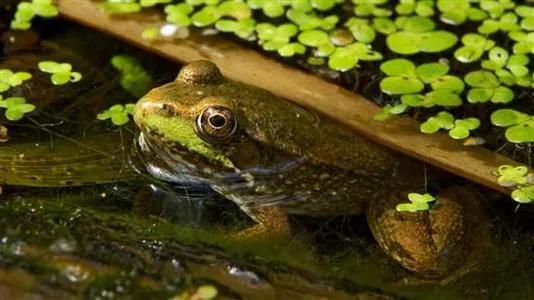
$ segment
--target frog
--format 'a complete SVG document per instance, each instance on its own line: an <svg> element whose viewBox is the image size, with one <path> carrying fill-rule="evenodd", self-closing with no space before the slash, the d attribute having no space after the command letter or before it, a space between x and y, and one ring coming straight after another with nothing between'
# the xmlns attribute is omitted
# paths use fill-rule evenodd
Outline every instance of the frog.
<svg viewBox="0 0 534 300"><path fill-rule="evenodd" d="M235 234L233 238L275 238L291 235L291 215L330 216L363 214L376 241L385 254L419 278L441 280L462 272L477 264L480 251L487 247L488 225L481 202L481 195L466 185L451 185L439 191L436 202L428 211L404 212L395 210L398 203L406 202L408 192L424 189L428 180L424 163L371 141L335 120L259 88L226 78L215 64L207 60L197 60L183 66L175 80L150 91L137 102L134 111L134 120L140 131L137 144L148 172L161 180L171 182L199 182L208 185L215 191L236 204L256 224Z"/></svg>

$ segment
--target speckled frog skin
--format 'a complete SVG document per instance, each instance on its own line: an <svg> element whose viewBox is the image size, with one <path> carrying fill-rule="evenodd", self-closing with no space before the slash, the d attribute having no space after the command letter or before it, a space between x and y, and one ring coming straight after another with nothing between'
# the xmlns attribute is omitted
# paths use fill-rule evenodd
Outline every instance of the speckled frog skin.
<svg viewBox="0 0 534 300"><path fill-rule="evenodd" d="M142 132L139 143L144 154L148 169L152 174L165 180L176 182L190 181L207 183L216 191L238 204L258 225L245 233L282 234L287 228L286 215L293 214L328 216L361 213L366 213L372 231L382 248L400 264L424 277L443 277L461 268L475 247L470 235L478 225L476 197L464 188L452 187L442 192L437 203L430 212L400 213L395 211L396 203L406 202L406 192L417 191L424 186L424 168L421 163L366 140L334 121L293 104L266 91L226 79L212 62L196 61L183 67L176 80L153 90L140 100L135 109L134 118ZM470 210L469 218L463 217Z"/></svg>

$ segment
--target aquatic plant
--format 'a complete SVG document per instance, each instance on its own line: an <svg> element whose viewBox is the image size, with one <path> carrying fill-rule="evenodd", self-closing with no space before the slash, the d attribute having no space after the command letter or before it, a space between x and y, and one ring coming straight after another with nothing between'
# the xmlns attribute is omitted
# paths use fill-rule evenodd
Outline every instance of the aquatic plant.
<svg viewBox="0 0 534 300"><path fill-rule="evenodd" d="M243 39L250 39L253 35L255 27L255 20L250 18L238 20L218 20L215 25L216 29L222 32L232 32L237 36Z"/></svg>
<svg viewBox="0 0 534 300"><path fill-rule="evenodd" d="M459 78L452 76L446 76L449 70L449 66L444 63L428 63L417 66L409 60L400 58L387 61L381 64L380 69L388 76L381 80L380 85L380 89L384 92L391 95L398 95L415 94L422 91L425 87L425 84L430 84L434 90L431 95L427 96L429 105L417 105L413 104L412 106L425 106L430 107L434 105L455 106L461 104L461 99L455 94L463 91L463 84ZM451 94L447 97L442 97L444 93Z"/></svg>
<svg viewBox="0 0 534 300"><path fill-rule="evenodd" d="M529 169L525 166L521 166L501 165L493 174L498 177L497 180L498 184L505 187L515 187L511 194L511 198L517 202L522 203L529 203L534 201L534 174L528 173Z"/></svg>
<svg viewBox="0 0 534 300"><path fill-rule="evenodd" d="M430 209L430 203L436 201L436 198L428 193L424 194L412 193L408 194L409 203L401 203L396 206L396 210L400 212L409 212L426 211Z"/></svg>
<svg viewBox="0 0 534 300"><path fill-rule="evenodd" d="M287 23L277 26L267 23L261 23L256 25L255 29L261 45L264 50L271 51L277 50L286 45L290 43L291 38L297 34L298 30L297 26L291 23Z"/></svg>
<svg viewBox="0 0 534 300"><path fill-rule="evenodd" d="M53 0L32 0L32 2L21 2L17 5L17 9L13 19L11 22L11 28L19 30L26 30L31 28L31 22L35 16L46 18L50 18L54 17L58 15L58 8L54 5Z"/></svg>
<svg viewBox="0 0 534 300"><path fill-rule="evenodd" d="M529 32L529 33L522 31L515 31L509 33L509 37L516 42L513 47L513 52L519 54L534 54L534 32Z"/></svg>
<svg viewBox="0 0 534 300"><path fill-rule="evenodd" d="M455 139L464 139L469 137L471 131L475 130L480 127L480 120L477 118L467 118L463 119L455 120L454 127L449 130L449 136Z"/></svg>
<svg viewBox="0 0 534 300"><path fill-rule="evenodd" d="M5 116L7 120L13 121L17 121L22 119L26 113L29 113L35 110L36 107L32 104L26 103L26 99L22 97L11 97L4 100L0 94L0 108L5 108Z"/></svg>
<svg viewBox="0 0 534 300"><path fill-rule="evenodd" d="M133 115L135 104L131 103L126 105L118 104L114 105L107 109L97 115L97 120L105 120L110 119L113 124L119 126L125 125L130 119L129 115Z"/></svg>
<svg viewBox="0 0 534 300"><path fill-rule="evenodd" d="M497 182L498 180L499 185L508 187L518 185L523 185L528 182L526 176L528 172L528 168L524 166L516 166L516 167L508 165L501 165L497 171L498 177Z"/></svg>
<svg viewBox="0 0 534 300"><path fill-rule="evenodd" d="M27 72L13 72L12 70L6 69L1 69L0 72L0 93L8 91L11 87L20 86L23 82L32 78L32 74L31 74Z"/></svg>
<svg viewBox="0 0 534 300"><path fill-rule="evenodd" d="M369 23L368 19L350 18L345 25L350 31L356 40L360 42L368 44L374 41L376 34L375 29Z"/></svg>
<svg viewBox="0 0 534 300"><path fill-rule="evenodd" d="M388 9L379 5L386 4L390 1L386 0L351 0L355 5L354 10L354 14L358 16L368 16L387 17L392 15L392 12Z"/></svg>
<svg viewBox="0 0 534 300"><path fill-rule="evenodd" d="M534 117L524 113L517 111L513 109L500 109L491 113L491 123L496 126L501 127L507 128L505 132L505 136L508 141L514 143L521 143L534 142Z"/></svg>
<svg viewBox="0 0 534 300"><path fill-rule="evenodd" d="M420 1L412 0L401 0L395 7L395 11L400 15L406 15L417 14L418 16L427 17L433 16L435 14L434 5L434 0L424 0Z"/></svg>
<svg viewBox="0 0 534 300"><path fill-rule="evenodd" d="M179 3L181 4L169 5L165 6L164 11L166 14L166 20L171 23L180 26L188 26L192 24L192 22L189 16L193 11L193 7L186 3Z"/></svg>
<svg viewBox="0 0 534 300"><path fill-rule="evenodd" d="M449 49L457 43L458 39L453 33L443 30L434 30L436 25L430 18L418 16L402 16L396 19L395 24L402 30L391 34L387 37L386 42L389 49L393 52L406 55L415 54L420 52L433 53L440 52Z"/></svg>
<svg viewBox="0 0 534 300"><path fill-rule="evenodd" d="M534 7L525 5L520 5L515 8L515 13L522 18L520 24L521 28L527 31L534 31Z"/></svg>
<svg viewBox="0 0 534 300"><path fill-rule="evenodd" d="M501 85L501 83L493 73L485 70L476 70L478 71L473 71L467 74L464 78L465 83L472 87L468 92L467 99L470 103L484 103L490 101L493 103L510 103L514 98L514 92L507 87Z"/></svg>
<svg viewBox="0 0 534 300"><path fill-rule="evenodd" d="M82 77L81 73L72 71L72 65L68 63L60 63L53 61L43 61L38 64L39 70L46 73L52 74L51 80L54 85L63 85L69 82L76 82L81 81Z"/></svg>
<svg viewBox="0 0 534 300"><path fill-rule="evenodd" d="M430 117L424 122L420 126L420 131L427 134L433 134L437 132L441 129L449 130L453 128L455 119L453 115L448 112L442 111L437 114L436 116Z"/></svg>
<svg viewBox="0 0 534 300"><path fill-rule="evenodd" d="M495 45L494 41L483 36L478 34L472 33L467 33L462 37L461 41L463 46L457 49L454 54L457 60L464 63L468 63L473 62L479 59L483 55L485 51L492 49Z"/></svg>
<svg viewBox="0 0 534 300"><path fill-rule="evenodd" d="M466 20L475 21L480 21L486 19L488 16L486 12L479 8L474 7L470 6L472 1L466 0L457 0L453 1L447 0L437 0L436 4L439 11L441 12L440 19L442 22L454 25L458 25L463 24Z"/></svg>
<svg viewBox="0 0 534 300"><path fill-rule="evenodd" d="M367 61L382 60L382 54L371 49L370 49L368 45L361 43L357 42L355 43L341 47L336 47L333 53L329 57L328 63L329 67L335 70L342 71L346 71L357 66L360 60Z"/></svg>
<svg viewBox="0 0 534 300"><path fill-rule="evenodd" d="M455 120L454 116L448 112L443 111L428 119L420 125L420 131L427 134L433 134L437 132L441 129L448 130L449 136L455 139L465 139L470 136L470 132L477 129L480 125L480 120L476 118L472 118L460 119Z"/></svg>
<svg viewBox="0 0 534 300"><path fill-rule="evenodd" d="M481 66L486 69L491 70L498 76L500 82L506 85L511 86L516 84L520 86L529 87L532 83L532 78L529 74L529 70L528 65L530 60L526 54L515 54L509 55L508 51L500 47L495 47L489 51L489 59L482 61Z"/></svg>
<svg viewBox="0 0 534 300"><path fill-rule="evenodd" d="M118 70L121 74L120 79L120 83L123 88L129 92L134 96L138 98L142 97L145 94L152 88L153 84L153 80L151 76L135 58L127 55L117 55L111 58L111 62L112 66Z"/></svg>
<svg viewBox="0 0 534 300"><path fill-rule="evenodd" d="M511 196L514 201L521 203L530 203L534 201L534 185L530 186L520 187L511 192Z"/></svg>
<svg viewBox="0 0 534 300"><path fill-rule="evenodd" d="M478 32L485 35L494 33L498 31L508 32L512 31L516 31L520 29L518 22L519 20L518 16L514 13L510 12L502 15L498 20L492 19L488 19L484 20L482 24L478 28Z"/></svg>
<svg viewBox="0 0 534 300"><path fill-rule="evenodd" d="M339 17L335 15L331 15L324 17L319 16L313 11L292 8L288 10L286 14L287 18L298 26L300 30L306 30L317 29L330 30L334 29L336 25L339 21Z"/></svg>

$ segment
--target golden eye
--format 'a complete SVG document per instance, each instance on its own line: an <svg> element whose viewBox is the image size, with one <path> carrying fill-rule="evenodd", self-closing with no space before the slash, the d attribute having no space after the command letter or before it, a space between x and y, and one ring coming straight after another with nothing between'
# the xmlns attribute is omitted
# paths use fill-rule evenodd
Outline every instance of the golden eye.
<svg viewBox="0 0 534 300"><path fill-rule="evenodd" d="M238 124L237 119L232 111L226 107L222 106L209 106L198 116L196 123L196 130L199 137L208 142L213 143L219 143L227 141L237 132Z"/></svg>

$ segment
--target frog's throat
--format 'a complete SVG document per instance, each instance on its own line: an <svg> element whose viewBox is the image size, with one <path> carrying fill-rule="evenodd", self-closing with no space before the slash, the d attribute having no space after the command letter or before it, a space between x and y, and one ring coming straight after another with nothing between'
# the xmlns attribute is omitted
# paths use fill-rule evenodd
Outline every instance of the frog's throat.
<svg viewBox="0 0 534 300"><path fill-rule="evenodd" d="M190 152L200 155L208 161L221 164L226 168L235 169L233 164L224 153L215 149L209 144L198 137L195 131L193 122L191 122L178 118L170 118L154 115L145 119L142 130L148 138L168 147L175 145L180 146Z"/></svg>

